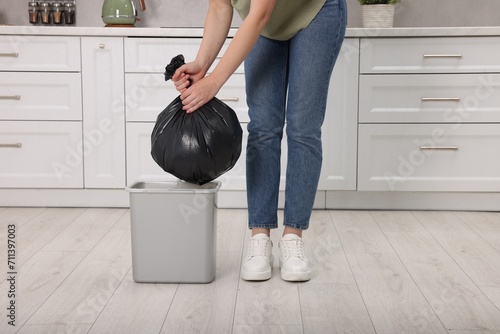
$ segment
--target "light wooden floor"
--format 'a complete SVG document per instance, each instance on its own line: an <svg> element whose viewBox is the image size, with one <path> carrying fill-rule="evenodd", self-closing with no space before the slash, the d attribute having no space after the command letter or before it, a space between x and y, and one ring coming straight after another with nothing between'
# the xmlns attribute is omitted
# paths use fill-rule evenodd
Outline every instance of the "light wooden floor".
<svg viewBox="0 0 500 334"><path fill-rule="evenodd" d="M249 236L245 210L218 210L217 277L211 284L136 284L132 279L129 211L124 209L0 208L0 266L3 273L0 277L0 333L37 333L216 333L434 333L473 334L500 333L500 213L444 212L314 211L310 228L305 235L306 250L314 268L313 279L306 283L283 282L275 269L272 278L264 282L247 282L239 279L239 269ZM7 325L7 252L6 227L16 223L16 263L18 270L16 292L16 328ZM281 230L272 233L277 268L277 244Z"/></svg>

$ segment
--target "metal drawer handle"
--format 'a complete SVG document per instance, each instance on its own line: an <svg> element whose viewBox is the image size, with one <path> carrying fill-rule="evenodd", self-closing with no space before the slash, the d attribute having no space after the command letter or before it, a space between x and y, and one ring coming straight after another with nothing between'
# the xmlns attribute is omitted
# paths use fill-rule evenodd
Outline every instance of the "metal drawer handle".
<svg viewBox="0 0 500 334"><path fill-rule="evenodd" d="M19 95L13 95L11 96L0 96L0 100L20 100L21 98L21 96Z"/></svg>
<svg viewBox="0 0 500 334"><path fill-rule="evenodd" d="M427 97L423 97L421 98L422 102L436 102L434 101L441 102L446 101L459 102L460 100L460 98L456 97L447 98L445 97L441 98L437 97L435 98Z"/></svg>
<svg viewBox="0 0 500 334"><path fill-rule="evenodd" d="M462 55L460 54L424 54L423 57L426 58L462 58Z"/></svg>
<svg viewBox="0 0 500 334"><path fill-rule="evenodd" d="M226 98L222 97L224 98L219 98L219 100L229 102L238 102L239 100L239 98L237 97L224 97Z"/></svg>
<svg viewBox="0 0 500 334"><path fill-rule="evenodd" d="M22 147L22 143L5 144L1 144L0 142L0 148L20 148Z"/></svg>
<svg viewBox="0 0 500 334"><path fill-rule="evenodd" d="M420 146L420 150L450 150L457 151L459 148L456 146Z"/></svg>
<svg viewBox="0 0 500 334"><path fill-rule="evenodd" d="M11 57L16 58L20 55L17 53L0 53L0 57Z"/></svg>

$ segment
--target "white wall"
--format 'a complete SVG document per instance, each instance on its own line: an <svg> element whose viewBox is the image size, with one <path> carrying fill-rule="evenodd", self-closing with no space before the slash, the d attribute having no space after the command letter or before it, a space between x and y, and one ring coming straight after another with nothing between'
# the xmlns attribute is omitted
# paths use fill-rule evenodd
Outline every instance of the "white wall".
<svg viewBox="0 0 500 334"><path fill-rule="evenodd" d="M403 0L398 6L395 21L395 27L462 26L495 26L500 25L500 0ZM147 11L139 14L142 19L136 26L159 27L163 26L174 27L199 27L203 26L205 14L208 7L208 0L146 0ZM29 0L0 0L0 24L28 25L27 4ZM77 0L77 26L102 26L101 15L102 0ZM358 0L347 0L349 12L349 27L361 27L361 11ZM237 26L241 21L236 17L232 25Z"/></svg>

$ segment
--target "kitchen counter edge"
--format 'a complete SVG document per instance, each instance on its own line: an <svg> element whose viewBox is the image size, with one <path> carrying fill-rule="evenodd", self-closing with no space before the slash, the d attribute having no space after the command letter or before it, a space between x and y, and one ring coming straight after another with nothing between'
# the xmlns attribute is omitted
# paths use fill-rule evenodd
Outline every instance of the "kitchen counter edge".
<svg viewBox="0 0 500 334"><path fill-rule="evenodd" d="M0 27L0 35L22 35L77 36L106 36L129 37L203 37L203 28L156 28L142 27L124 28L118 27L114 28L106 27L66 27L44 26L13 26L5 25ZM347 28L346 37L364 37L371 38L394 37L425 37L430 36L434 37L461 36L500 36L500 27L414 27L409 28L382 28L378 29L370 28ZM238 28L230 28L229 37L233 37Z"/></svg>

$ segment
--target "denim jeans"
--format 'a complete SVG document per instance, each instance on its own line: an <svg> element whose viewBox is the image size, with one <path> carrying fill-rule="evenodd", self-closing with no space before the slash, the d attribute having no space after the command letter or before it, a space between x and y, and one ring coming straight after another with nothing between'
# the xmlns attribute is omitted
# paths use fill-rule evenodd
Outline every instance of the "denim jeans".
<svg viewBox="0 0 500 334"><path fill-rule="evenodd" d="M278 226L277 218L280 171L281 142L286 122L288 153L285 195L284 226L304 230L308 228L321 170L322 160L321 127L324 120L330 77L344 38L347 16L345 0L328 0L311 23L288 41L279 41L266 38L261 36L245 60L245 71L247 102L249 109L248 140L246 156L247 164L247 196L250 228L274 228Z"/></svg>

